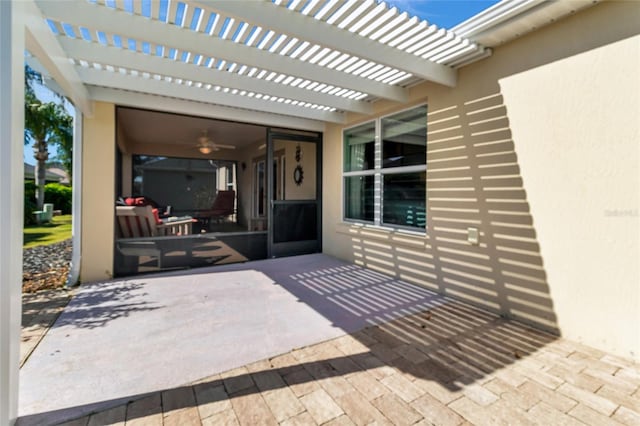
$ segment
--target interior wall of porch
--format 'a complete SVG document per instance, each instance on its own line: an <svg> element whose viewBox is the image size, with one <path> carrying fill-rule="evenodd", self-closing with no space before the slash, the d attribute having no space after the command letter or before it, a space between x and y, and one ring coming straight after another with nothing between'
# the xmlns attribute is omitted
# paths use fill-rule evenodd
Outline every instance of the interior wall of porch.
<svg viewBox="0 0 640 426"><path fill-rule="evenodd" d="M535 325L619 355L640 359L639 193L640 87L637 77L640 73L640 7L634 2L604 2L495 49L492 57L459 70L458 87L449 88L427 83L410 89L411 104L428 101L427 184L427 235L350 224L342 219L342 191L325 191L323 208L324 252L422 285L439 292ZM342 188L342 129L409 106L379 101L373 116L351 115L346 126L326 125L324 147L324 188ZM467 227L480 229L480 245L467 243Z"/></svg>
<svg viewBox="0 0 640 426"><path fill-rule="evenodd" d="M114 214L115 192L115 154L116 150L115 125L115 106L111 103L95 102L93 118L83 117L83 150L82 155L83 173L82 202L82 247L80 277L80 282L92 282L110 279L113 275Z"/></svg>

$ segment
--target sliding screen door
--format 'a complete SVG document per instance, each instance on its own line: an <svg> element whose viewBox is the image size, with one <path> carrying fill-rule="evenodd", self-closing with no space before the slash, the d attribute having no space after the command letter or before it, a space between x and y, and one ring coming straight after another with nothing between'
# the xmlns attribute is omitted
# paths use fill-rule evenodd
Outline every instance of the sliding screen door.
<svg viewBox="0 0 640 426"><path fill-rule="evenodd" d="M308 135L270 131L268 141L268 163L275 165L268 170L269 180L273 184L268 187L271 212L269 216L269 257L278 257L321 252L321 139L319 135Z"/></svg>

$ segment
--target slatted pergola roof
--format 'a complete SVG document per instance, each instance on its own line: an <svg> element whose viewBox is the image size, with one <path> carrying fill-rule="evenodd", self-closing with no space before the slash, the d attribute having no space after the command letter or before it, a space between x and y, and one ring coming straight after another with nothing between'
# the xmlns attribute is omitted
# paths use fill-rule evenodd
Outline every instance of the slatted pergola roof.
<svg viewBox="0 0 640 426"><path fill-rule="evenodd" d="M344 122L344 112L370 113L372 101L382 98L404 103L407 99L406 86L425 79L449 86L456 84L456 68L487 55L487 48L375 0L279 0L237 1L209 0L159 1L81 0L74 2L35 1L29 8L27 48L49 72L63 90L86 115L91 113L90 100L113 100L126 91L326 122Z"/></svg>
<svg viewBox="0 0 640 426"><path fill-rule="evenodd" d="M468 22L455 31L444 30L377 0L153 0L93 0L61 1L31 0L27 7L27 49L81 111L91 116L93 99L134 106L150 107L168 99L190 111L211 109L212 114L234 117L242 110L258 121L288 123L294 127L315 127L324 122L344 122L346 112L370 113L375 100L386 99L402 103L408 99L407 87L425 80L452 87L456 84L457 68L489 56L490 48L458 34L473 35L498 19L505 19L545 2L534 0L505 0L477 17L478 23Z"/></svg>

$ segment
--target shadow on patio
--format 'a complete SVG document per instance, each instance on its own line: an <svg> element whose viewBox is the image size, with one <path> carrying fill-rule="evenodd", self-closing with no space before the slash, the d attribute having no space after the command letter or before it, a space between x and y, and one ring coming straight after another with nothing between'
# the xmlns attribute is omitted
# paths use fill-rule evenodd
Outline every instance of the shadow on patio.
<svg viewBox="0 0 640 426"><path fill-rule="evenodd" d="M144 282L124 282L120 286L94 285L91 292L81 292L74 297L73 304L65 310L65 315L61 316L54 326L58 327L69 326L89 329L99 327L103 327L109 322L122 317L126 317L135 312L141 312L155 310L163 307L143 300L147 294L143 290L145 286Z"/></svg>
<svg viewBox="0 0 640 426"><path fill-rule="evenodd" d="M176 329L171 340L157 340L154 333L127 336L124 347L117 341L110 341L122 351L136 344L129 339L145 339L145 345L158 348L159 353L130 354L146 358L147 370L126 373L127 365L113 365L114 376L107 379L113 381L145 380L146 376L166 374L168 368L179 371L183 364L196 364L200 361L185 357L202 356L204 368L197 371L201 376L176 375L184 379L149 388L142 392L115 393L113 397L53 410L35 410L22 416L19 424L56 423L142 399L147 402L129 403L128 418L167 411L167 407L187 408L233 399L286 388L293 390L321 386L335 399L355 388L362 393L376 388L408 402L427 393L440 396L443 403L469 386L498 377L514 386L521 384L527 375L556 384L558 380L539 370L537 361L528 357L557 338L460 302L443 298L428 290L358 266L346 264L323 255L309 255L247 264L222 266L210 271L202 270L143 278L144 282L113 283L107 286L123 286L128 292L112 291L116 295L128 294L131 315L108 316L108 301L84 312L88 317L97 312L102 327L88 328L96 325L95 319L69 321L64 314L52 330L55 338L56 330L95 332L125 321L132 327L144 328L142 321L157 322L162 314ZM303 310L301 316L266 317L267 328L246 335L239 320L232 341L225 341L226 335L208 324L198 324L197 334L202 345L195 347L189 343L189 330L170 316L176 308L168 298L160 304L157 292L165 284L174 288L181 284L187 306L198 317L192 293L208 285L221 298L228 292L250 309L243 316L256 315L252 311L263 305L267 311L278 309L293 313L290 303ZM288 299L265 298L254 289L247 293L238 293L228 284L231 277L250 288L247 278L260 282L259 288L280 292L285 288ZM200 384L174 402L167 396L186 392L179 385L227 370L224 379L214 378ZM145 397L163 389L172 389L155 404ZM200 308L214 312L223 309L226 299ZM136 291L155 309L140 311ZM305 316L308 308L332 324L314 324L318 316ZM502 370L515 362L519 362L518 373ZM253 358L243 358L243 346L248 346ZM96 371L103 360L93 351ZM220 352L227 352L233 361L219 359ZM255 306L249 298L251 293L262 302ZM272 340L284 341L273 347L269 346ZM84 311L73 308L73 301L70 306L75 315ZM156 325L155 331L170 324ZM294 304L291 294L301 303ZM169 345L175 346L175 358ZM237 324L225 323L227 329ZM240 366L254 366L249 370Z"/></svg>

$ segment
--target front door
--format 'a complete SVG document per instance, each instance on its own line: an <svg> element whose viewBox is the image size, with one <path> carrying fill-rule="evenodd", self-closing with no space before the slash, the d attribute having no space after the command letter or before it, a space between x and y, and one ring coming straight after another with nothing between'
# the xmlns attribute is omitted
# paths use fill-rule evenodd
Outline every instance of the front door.
<svg viewBox="0 0 640 426"><path fill-rule="evenodd" d="M321 137L316 134L291 133L269 129L267 148L267 163L274 166L267 169L268 179L267 197L270 202L270 213L268 217L269 242L268 257L279 257L321 252Z"/></svg>

